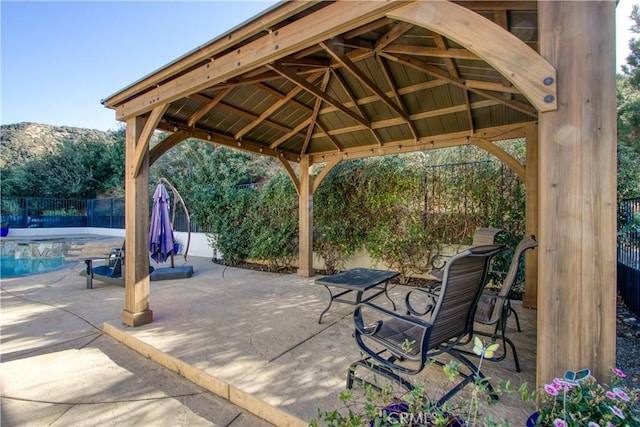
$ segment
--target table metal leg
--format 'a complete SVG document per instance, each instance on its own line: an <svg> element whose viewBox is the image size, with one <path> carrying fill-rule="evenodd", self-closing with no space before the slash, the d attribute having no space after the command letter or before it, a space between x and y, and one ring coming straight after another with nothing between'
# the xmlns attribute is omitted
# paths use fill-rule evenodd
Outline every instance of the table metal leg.
<svg viewBox="0 0 640 427"><path fill-rule="evenodd" d="M321 313L319 318L318 323L321 324L322 318L325 313L329 310L332 305L333 301L333 295L331 291L328 286L324 285L323 285L327 290L328 291L330 296L328 305Z"/></svg>
<svg viewBox="0 0 640 427"><path fill-rule="evenodd" d="M92 261L93 260L89 259L84 260L84 261L86 265L86 271L87 275L86 280L86 289L93 289L92 282L93 276Z"/></svg>
<svg viewBox="0 0 640 427"><path fill-rule="evenodd" d="M396 306L394 302L390 297L387 291L387 289L389 281L387 281L386 283L385 281L384 291L385 295L390 302L391 302L393 306L393 310L396 311Z"/></svg>

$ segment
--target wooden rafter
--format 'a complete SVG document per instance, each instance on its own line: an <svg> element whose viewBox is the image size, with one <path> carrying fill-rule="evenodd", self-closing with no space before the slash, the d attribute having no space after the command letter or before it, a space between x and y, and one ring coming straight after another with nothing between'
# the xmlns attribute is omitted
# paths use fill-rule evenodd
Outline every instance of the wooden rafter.
<svg viewBox="0 0 640 427"><path fill-rule="evenodd" d="M307 82L306 80L302 79L293 72L275 63L273 64L269 64L268 66L292 82L304 88L308 92L321 99L327 103L333 106L354 120L368 127L370 123L363 117L358 115L348 108L344 107L340 102Z"/></svg>
<svg viewBox="0 0 640 427"><path fill-rule="evenodd" d="M405 95L442 86L449 84L445 79L435 79L427 82L423 82L418 84L409 86L402 88L397 88L397 93L400 95ZM355 101L346 102L343 105L350 108L356 105L363 105L380 101L376 95L372 95L366 97L360 98ZM326 106L321 109L321 115L330 112L338 110L331 106ZM386 92L387 96L393 96L393 91Z"/></svg>
<svg viewBox="0 0 640 427"><path fill-rule="evenodd" d="M257 118L248 124L234 135L238 141L248 132L253 129L281 108L286 105L299 93L303 90L301 87L297 87L292 90L284 97L280 99L268 108ZM322 74L316 73L307 78L307 79L311 84Z"/></svg>
<svg viewBox="0 0 640 427"><path fill-rule="evenodd" d="M365 111L361 107L358 103L355 96L351 90L349 86L345 81L341 74L335 70L332 70L332 75L334 76L336 81L350 100L349 106L352 106L358 110L359 114L365 117L369 120ZM368 127L372 136L379 146L383 144L379 137L371 127ZM333 136L328 133L326 129L322 128L323 132L328 137L333 140Z"/></svg>
<svg viewBox="0 0 640 427"><path fill-rule="evenodd" d="M397 90L396 84L393 80L391 73L384 59L379 56L376 56L376 59L380 68L380 69L393 93L397 103L404 113L404 116L408 118L408 122L409 128L411 132L416 140L419 136L413 120L407 115L407 109L400 95Z"/></svg>
<svg viewBox="0 0 640 427"><path fill-rule="evenodd" d="M475 88L467 85L465 79L457 79L450 76L438 68L418 60L414 58L402 55L392 55L382 52L379 54L391 60L397 62L414 69L436 77L447 79L449 83L462 89L471 91L489 99L492 99L530 116L534 118L538 116L535 109L521 102L506 100L498 95L485 90Z"/></svg>
<svg viewBox="0 0 640 427"><path fill-rule="evenodd" d="M231 87L222 90L210 101L203 107L194 114L191 117L188 122L188 126L193 126L203 117L209 112L224 99L224 97L230 93L234 89Z"/></svg>
<svg viewBox="0 0 640 427"><path fill-rule="evenodd" d="M288 133L282 136L270 144L270 148L275 149L280 145L288 140L304 129L311 124L312 120L311 118L307 118Z"/></svg>
<svg viewBox="0 0 640 427"><path fill-rule="evenodd" d="M261 90L277 98L283 99L288 97L288 93L284 94L278 91L263 83L256 83L255 86ZM306 105L301 103L294 99L289 99L288 105L292 106L306 113L311 113L313 110ZM280 78L282 77L280 74L274 73Z"/></svg>
<svg viewBox="0 0 640 427"><path fill-rule="evenodd" d="M375 50L377 51L385 49L389 45L394 42L414 26L410 24L405 22L401 22L394 25L392 29L382 36L375 44Z"/></svg>
<svg viewBox="0 0 640 427"><path fill-rule="evenodd" d="M335 148L338 152L342 152L344 149L334 137L334 136L330 134L328 130L323 126L321 122L317 121L316 125L321 131L323 136L325 136ZM313 139L315 136L315 134L312 134L311 138Z"/></svg>
<svg viewBox="0 0 640 427"><path fill-rule="evenodd" d="M300 156L306 154L313 132L313 130L316 124L319 111L322 104L322 98L316 98L314 107L313 112L311 116L311 124L308 128L306 134L305 139L300 152ZM319 88L323 91L325 91L330 79L331 75L330 70L327 70L324 75L323 79Z"/></svg>
<svg viewBox="0 0 640 427"><path fill-rule="evenodd" d="M228 104L223 102L219 102L218 107L245 118L251 121L257 120L259 116L250 112ZM281 132L290 132L292 129L279 123L264 119L263 123L268 126ZM199 99L205 101L211 99L201 94L196 94L192 96L195 99Z"/></svg>
<svg viewBox="0 0 640 427"><path fill-rule="evenodd" d="M334 59L338 61L355 77L366 87L376 95L385 104L401 117L402 117L408 122L410 121L406 113L381 90L378 85L374 82L364 73L345 55L338 50L333 43L319 43Z"/></svg>
<svg viewBox="0 0 640 427"><path fill-rule="evenodd" d="M474 127L473 118L470 103L469 95L468 91L462 91L463 95L467 109L466 114L469 125L469 129L473 131ZM452 77L456 78L456 79L460 77L458 70L455 63L452 58L444 58L444 62ZM448 50L448 46L445 38L438 34L434 34L434 41L437 47L442 50Z"/></svg>

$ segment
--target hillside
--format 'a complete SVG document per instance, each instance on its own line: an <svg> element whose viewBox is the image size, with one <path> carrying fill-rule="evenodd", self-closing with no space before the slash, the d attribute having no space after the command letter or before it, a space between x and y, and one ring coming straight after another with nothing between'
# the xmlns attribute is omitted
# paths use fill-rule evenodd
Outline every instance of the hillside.
<svg viewBox="0 0 640 427"><path fill-rule="evenodd" d="M55 154L59 151L64 142L76 143L80 142L91 143L114 143L114 133L97 130L63 126L56 126L27 122L19 123L0 126L0 168L17 166L42 157Z"/></svg>

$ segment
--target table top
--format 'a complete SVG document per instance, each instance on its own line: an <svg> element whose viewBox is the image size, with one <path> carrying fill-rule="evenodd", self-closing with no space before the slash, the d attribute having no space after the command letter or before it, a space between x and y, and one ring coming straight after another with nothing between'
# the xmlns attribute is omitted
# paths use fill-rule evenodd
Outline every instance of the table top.
<svg viewBox="0 0 640 427"><path fill-rule="evenodd" d="M359 291L365 291L373 287L389 280L399 275L399 273L394 271L377 270L366 268L355 268L330 276L328 276L315 280L315 283L325 285L333 286L350 290Z"/></svg>

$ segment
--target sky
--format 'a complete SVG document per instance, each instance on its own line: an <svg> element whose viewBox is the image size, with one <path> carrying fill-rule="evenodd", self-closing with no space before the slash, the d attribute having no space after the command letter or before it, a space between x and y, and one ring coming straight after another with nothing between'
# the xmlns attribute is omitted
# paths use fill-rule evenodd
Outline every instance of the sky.
<svg viewBox="0 0 640 427"><path fill-rule="evenodd" d="M278 2L271 0L189 1L0 1L0 124L28 122L106 130L116 129L122 125L115 120L115 112L101 105L100 101L198 47L219 36ZM618 73L628 54L628 40L635 36L629 32L631 6L639 2L635 0L620 0L616 12L616 69Z"/></svg>

